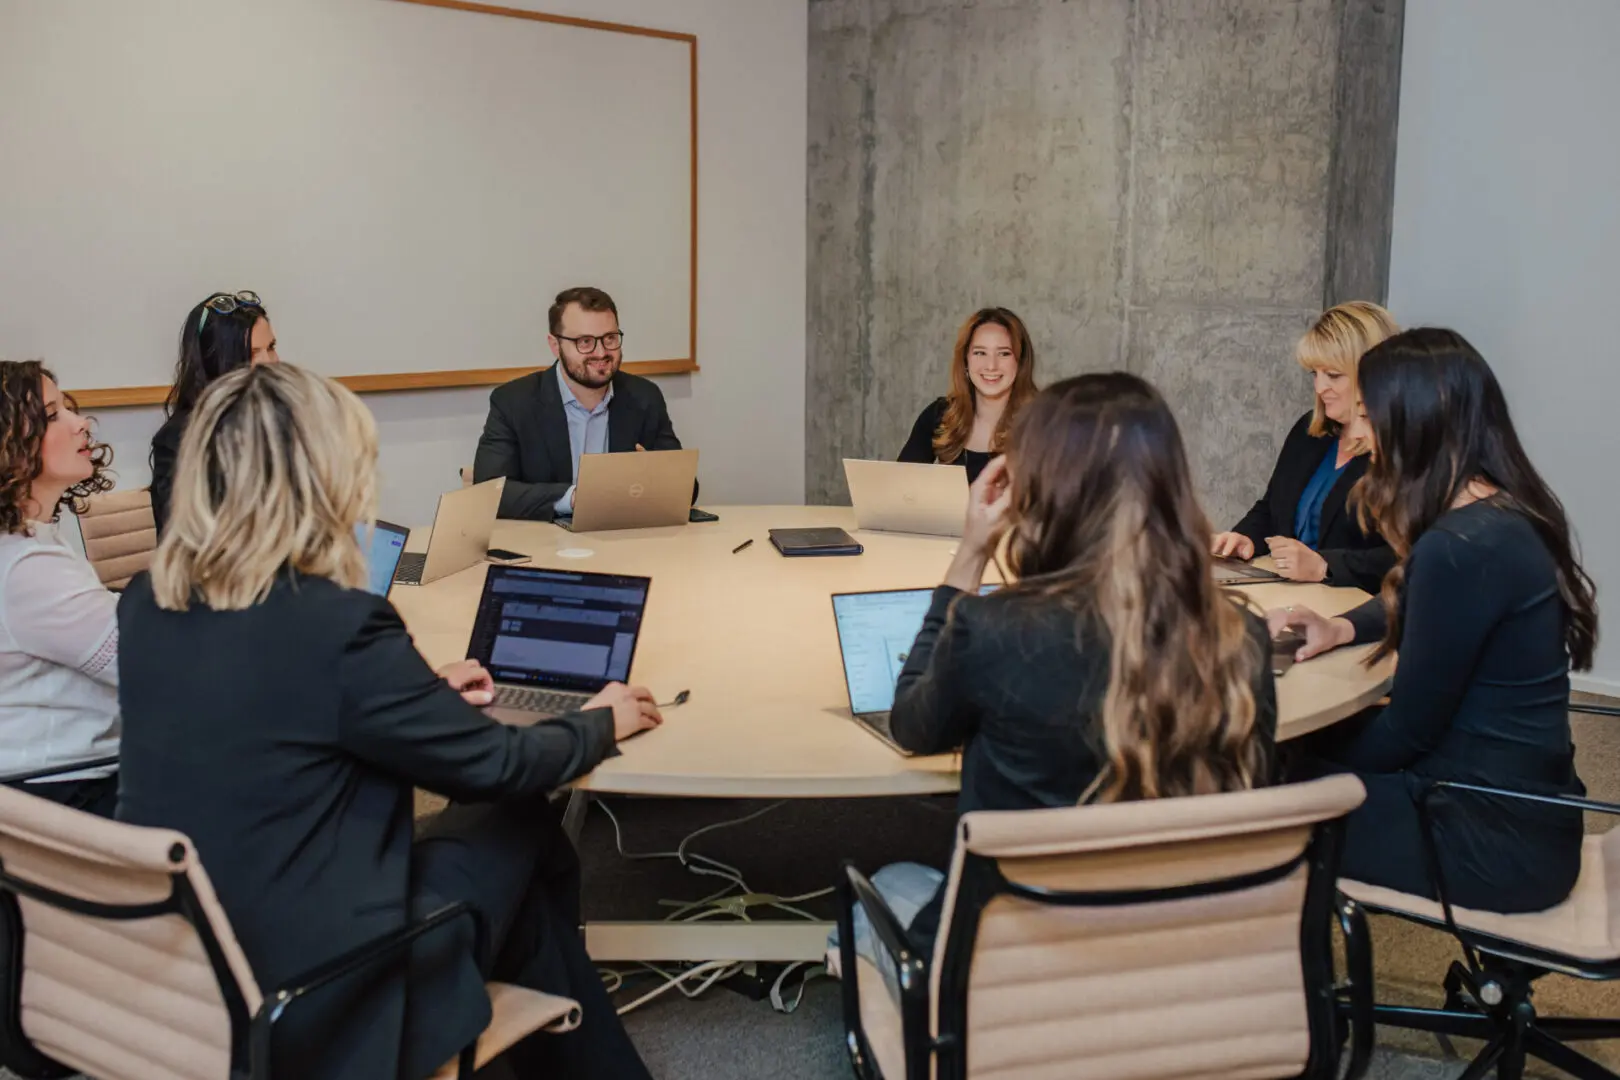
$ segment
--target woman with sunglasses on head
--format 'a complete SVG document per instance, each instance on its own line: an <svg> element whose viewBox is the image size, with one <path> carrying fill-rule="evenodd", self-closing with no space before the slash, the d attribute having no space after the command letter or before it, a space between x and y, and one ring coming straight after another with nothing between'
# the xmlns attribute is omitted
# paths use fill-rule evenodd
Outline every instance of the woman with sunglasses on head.
<svg viewBox="0 0 1620 1080"><path fill-rule="evenodd" d="M313 1080L418 1080L431 1075L482 1031L491 1018L484 982L493 979L575 998L585 1013L579 1029L524 1039L506 1055L519 1076L647 1079L647 1072L620 1024L580 936L578 861L548 794L594 768L624 738L662 722L649 693L614 683L578 711L527 727L503 726L479 710L493 699L490 675L471 659L433 673L387 599L368 592L365 554L355 531L375 513L377 435L369 410L342 386L287 364L244 368L219 379L199 400L180 451L170 522L148 573L135 577L120 602L120 694L126 723L119 819L180 830L192 838L260 986L275 986L455 902L466 902L478 918L483 949L476 949L472 921L462 918L417 940L405 965L381 965L296 1002L275 1032L277 1073ZM418 833L413 827L413 791L419 787L449 795L454 802Z"/></svg>
<svg viewBox="0 0 1620 1080"><path fill-rule="evenodd" d="M178 450L192 411L204 391L219 377L246 366L279 362L275 335L264 306L255 292L215 293L192 309L182 328L178 361L165 408L166 420L153 437L150 454L152 510L159 534L165 529Z"/></svg>
<svg viewBox="0 0 1620 1080"><path fill-rule="evenodd" d="M24 791L110 818L116 806L117 778L115 769L71 770L73 763L115 756L119 751L116 597L103 586L87 560L58 534L56 522L63 508L79 512L86 496L112 488L109 448L94 441L90 425L39 362L0 362L0 775L10 777L56 770L49 779L25 785Z"/></svg>
<svg viewBox="0 0 1620 1080"><path fill-rule="evenodd" d="M898 462L956 464L965 467L970 485L1002 447L1020 408L1035 395L1035 351L1027 330L1018 316L1006 308L984 308L970 316L959 329L952 355L949 392L925 408L897 458Z"/></svg>
<svg viewBox="0 0 1620 1080"><path fill-rule="evenodd" d="M1417 800L1432 781L1455 781L1542 795L1580 795L1585 790L1575 772L1568 710L1569 670L1591 667L1598 630L1594 585L1580 564L1565 510L1529 460L1517 436L1500 386L1481 355L1454 330L1423 328L1392 337L1361 358L1361 382L1372 460L1355 496L1361 513L1387 538L1400 561L1386 579L1380 598L1332 620L1299 605L1271 612L1271 623L1305 630L1300 660L1351 642L1379 642L1374 658L1400 652L1388 705L1310 737L1303 771L1350 770L1362 776L1368 800L1350 817L1342 871L1346 877L1433 898ZM1442 878L1452 903L1497 912L1536 911L1565 899L1578 875L1584 824L1579 810L1442 789L1431 804Z"/></svg>
<svg viewBox="0 0 1620 1080"><path fill-rule="evenodd" d="M1357 365L1364 352L1399 330L1390 314L1377 304L1354 300L1334 307L1322 314L1296 345L1295 361L1314 376L1315 403L1287 435L1265 492L1233 530L1215 535L1212 548L1217 556L1251 559L1258 553L1270 553L1278 573L1287 579L1376 590L1395 559L1387 543L1375 532L1368 532L1346 507L1347 496L1367 469L1367 447L1352 429L1358 401Z"/></svg>
<svg viewBox="0 0 1620 1080"><path fill-rule="evenodd" d="M891 734L904 749L924 755L962 748L960 812L1046 808L1243 790L1269 783L1277 709L1265 623L1216 585L1208 546L1209 526L1195 496L1179 428L1160 394L1134 374L1108 373L1069 378L1042 391L1021 412L1002 457L989 464L971 489L963 537L901 672L890 717ZM873 883L890 895L921 945L938 930L940 872L901 863L879 872ZM1009 584L978 596L981 577L1005 533Z"/></svg>

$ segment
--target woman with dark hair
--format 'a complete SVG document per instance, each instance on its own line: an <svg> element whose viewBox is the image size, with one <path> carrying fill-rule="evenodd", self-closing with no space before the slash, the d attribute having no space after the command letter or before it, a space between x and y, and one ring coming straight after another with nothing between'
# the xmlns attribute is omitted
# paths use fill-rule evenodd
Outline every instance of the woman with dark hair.
<svg viewBox="0 0 1620 1080"><path fill-rule="evenodd" d="M1009 309L994 307L976 312L960 327L953 352L949 394L932 402L920 415L897 459L901 462L959 464L965 467L971 485L993 456L1001 452L1016 414L1037 392L1034 375L1035 351L1024 323Z"/></svg>
<svg viewBox="0 0 1620 1080"><path fill-rule="evenodd" d="M1392 337L1363 356L1359 372L1373 458L1355 496L1361 514L1388 540L1399 559L1376 599L1336 619L1296 606L1269 613L1272 624L1305 630L1300 660L1342 644L1377 641L1374 659L1399 651L1400 660L1387 706L1314 736L1306 770L1353 770L1367 785L1367 801L1350 818L1343 865L1344 876L1433 898L1415 799L1431 780L1457 781L1538 794L1579 794L1568 715L1569 671L1591 667L1598 631L1594 585L1581 566L1564 508L1528 459L1516 433L1500 386L1481 355L1455 331L1425 327ZM1580 812L1566 808L1447 791L1432 800L1441 872L1451 901L1463 906L1498 912L1539 911L1565 900L1577 877L1584 829Z"/></svg>
<svg viewBox="0 0 1620 1080"><path fill-rule="evenodd" d="M27 784L27 792L110 818L116 806L117 776L111 768L72 772L61 768L119 753L116 598L101 583L92 567L56 530L60 510L82 511L85 497L112 488L110 447L95 442L90 425L39 362L0 362L0 775L15 776L61 769L47 780Z"/></svg>
<svg viewBox="0 0 1620 1080"><path fill-rule="evenodd" d="M182 328L178 362L165 406L166 420L152 439L150 457L152 506L156 527L161 534L166 525L178 450L193 409L204 391L219 377L245 366L279 362L276 339L265 308L256 293L244 291L233 294L215 293L191 309Z"/></svg>
<svg viewBox="0 0 1620 1080"><path fill-rule="evenodd" d="M1243 790L1269 783L1276 718L1275 689L1265 624L1216 585L1209 550L1210 526L1196 499L1179 429L1165 401L1149 384L1132 374L1108 373L1065 379L1036 396L1020 414L1003 457L989 464L972 487L962 541L899 676L890 722L892 736L905 749L925 755L962 747L960 812L1046 808ZM901 917L926 900L910 925L919 942L934 936L940 911L939 871L903 863L879 872L875 884L904 879ZM1010 584L979 596L980 578L1005 533Z"/></svg>

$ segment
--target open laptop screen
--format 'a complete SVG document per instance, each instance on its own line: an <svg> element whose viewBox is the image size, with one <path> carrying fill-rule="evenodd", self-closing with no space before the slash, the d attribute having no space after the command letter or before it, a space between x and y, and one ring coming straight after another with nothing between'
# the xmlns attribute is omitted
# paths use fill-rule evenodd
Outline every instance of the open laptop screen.
<svg viewBox="0 0 1620 1080"><path fill-rule="evenodd" d="M912 589L834 595L832 600L852 712L857 715L886 712L892 708L898 677L930 607L934 589ZM981 585L981 596L995 589L996 584Z"/></svg>
<svg viewBox="0 0 1620 1080"><path fill-rule="evenodd" d="M519 567L492 567L488 571L468 654L486 667L497 682L548 688L589 691L629 677L650 586L650 578Z"/></svg>
<svg viewBox="0 0 1620 1080"><path fill-rule="evenodd" d="M368 581L368 590L378 595L386 596L393 581L396 569L409 534L406 528L379 520L374 523L368 543L365 523L357 526L356 533L360 543L367 549Z"/></svg>

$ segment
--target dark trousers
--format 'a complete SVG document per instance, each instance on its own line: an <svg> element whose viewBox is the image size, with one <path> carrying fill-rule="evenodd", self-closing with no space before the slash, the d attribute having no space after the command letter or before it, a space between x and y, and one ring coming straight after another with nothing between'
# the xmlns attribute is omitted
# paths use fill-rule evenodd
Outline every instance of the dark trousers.
<svg viewBox="0 0 1620 1080"><path fill-rule="evenodd" d="M115 815L118 791L118 777L116 773L107 777L68 781L24 783L12 785L18 790L111 820Z"/></svg>
<svg viewBox="0 0 1620 1080"><path fill-rule="evenodd" d="M581 1004L583 1020L577 1029L563 1035L536 1033L502 1056L518 1078L557 1077L651 1079L622 1025L586 950L580 929L579 864L575 850L562 830L560 814L543 797L499 804L451 806L423 828L412 852L412 915L417 918L450 902L466 901L481 915L487 952L478 965L487 978L573 998ZM444 1062L412 1060L410 1032L432 1030L435 1002L408 998L402 1076L427 1076Z"/></svg>

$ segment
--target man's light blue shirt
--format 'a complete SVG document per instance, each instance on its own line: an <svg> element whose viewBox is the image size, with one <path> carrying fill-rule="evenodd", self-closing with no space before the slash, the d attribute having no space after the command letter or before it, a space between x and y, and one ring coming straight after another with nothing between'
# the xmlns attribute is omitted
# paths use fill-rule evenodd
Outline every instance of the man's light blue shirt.
<svg viewBox="0 0 1620 1080"><path fill-rule="evenodd" d="M563 367L560 359L554 366L567 424L574 477L575 481L555 504L555 513L560 516L571 516L582 454L606 453L608 437L608 414L614 391L611 382L602 400L594 408L588 409L577 399L563 373Z"/></svg>

